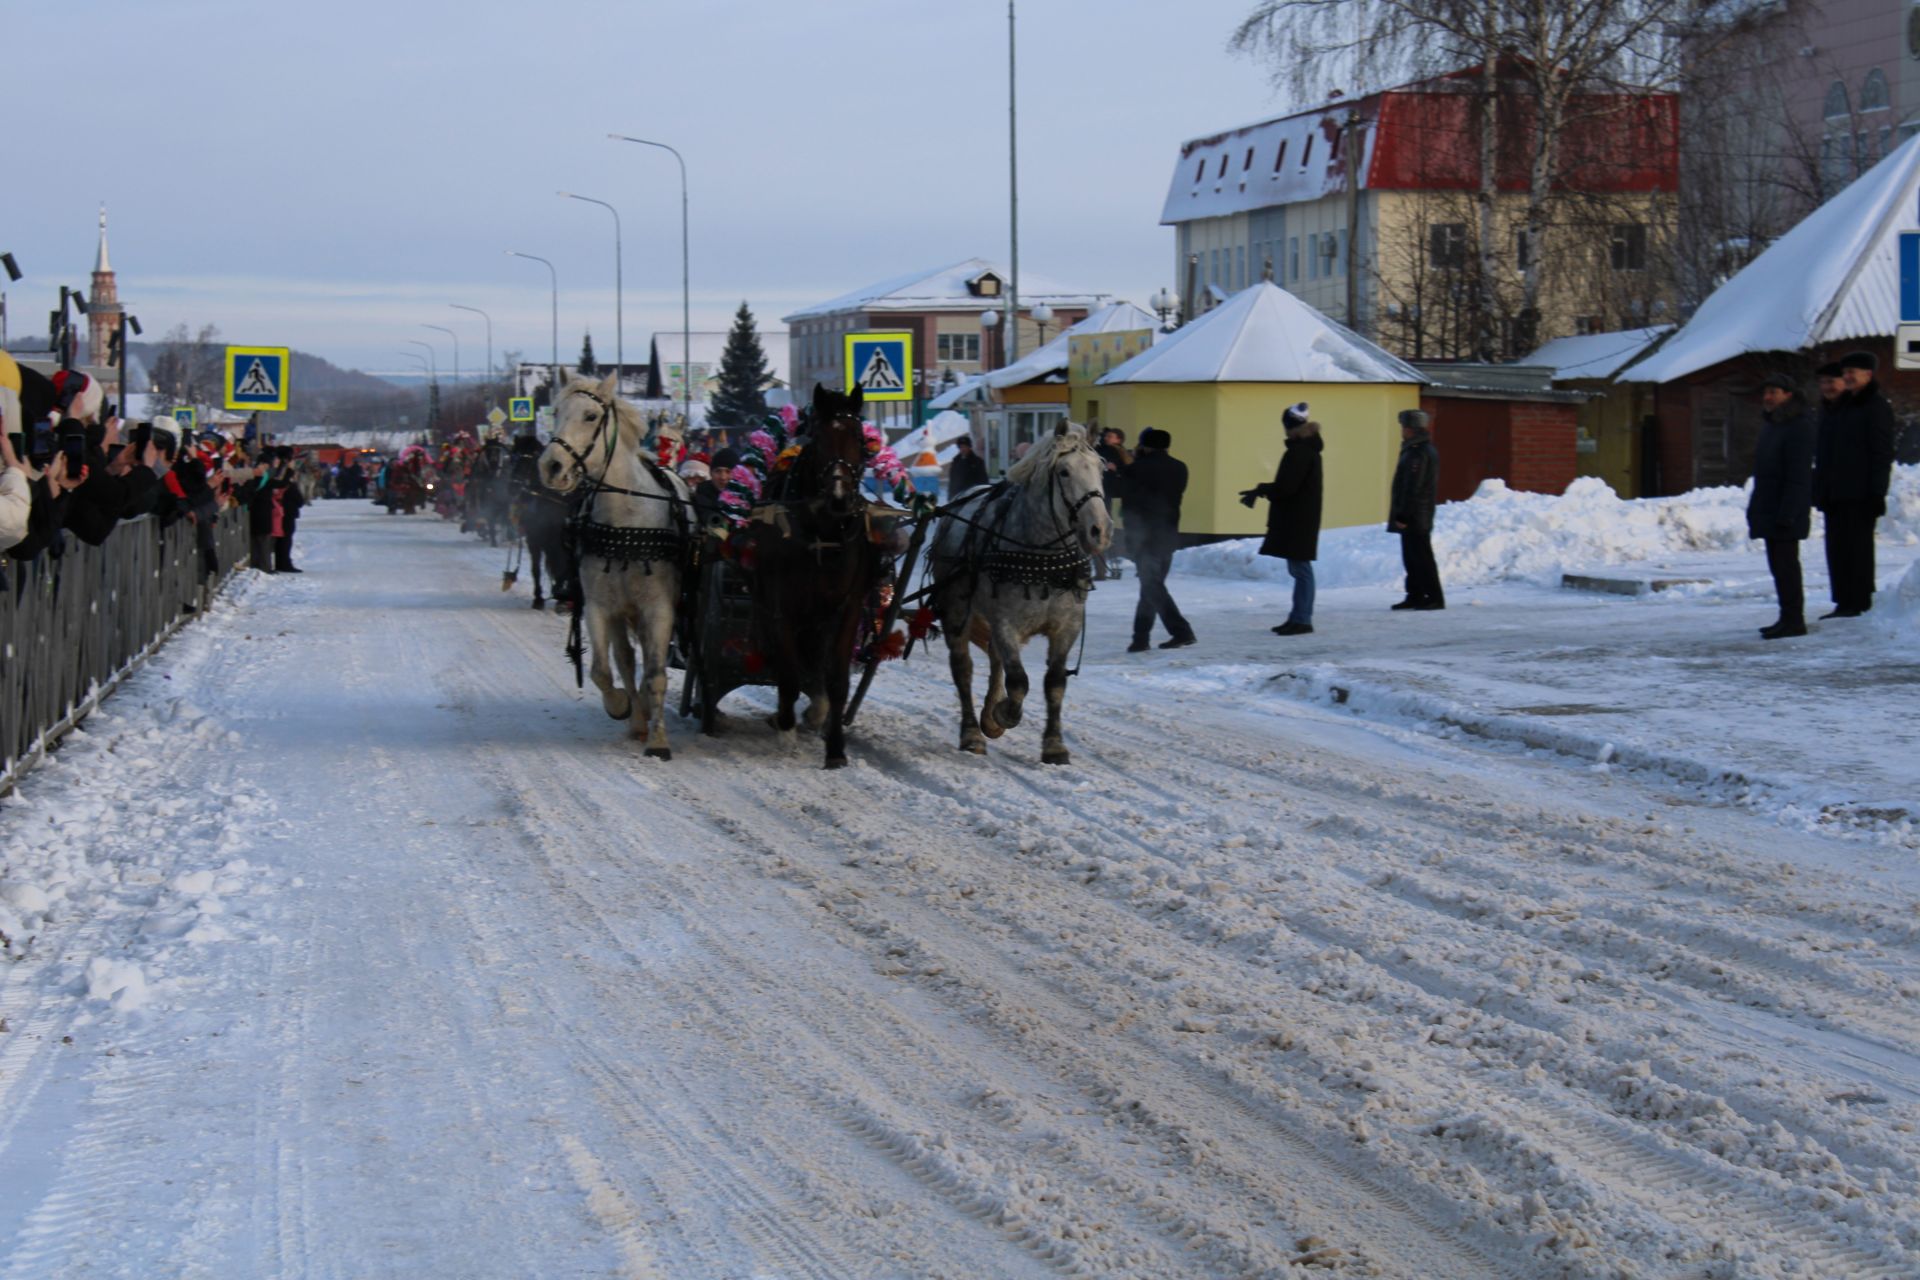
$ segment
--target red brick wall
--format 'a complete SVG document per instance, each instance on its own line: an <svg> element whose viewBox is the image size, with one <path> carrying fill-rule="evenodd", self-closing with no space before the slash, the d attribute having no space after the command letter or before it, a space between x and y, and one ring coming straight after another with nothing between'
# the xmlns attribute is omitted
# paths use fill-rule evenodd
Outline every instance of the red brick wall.
<svg viewBox="0 0 1920 1280"><path fill-rule="evenodd" d="M1578 410L1576 404L1515 401L1509 405L1510 442L1511 454L1506 480L1513 489L1557 495L1563 493L1577 475L1576 443Z"/></svg>
<svg viewBox="0 0 1920 1280"><path fill-rule="evenodd" d="M1441 457L1438 497L1443 502L1469 498L1486 478L1499 478L1516 490L1561 494L1577 475L1576 447L1578 407L1572 404L1449 397L1429 394L1422 397L1421 407L1432 416L1434 443Z"/></svg>

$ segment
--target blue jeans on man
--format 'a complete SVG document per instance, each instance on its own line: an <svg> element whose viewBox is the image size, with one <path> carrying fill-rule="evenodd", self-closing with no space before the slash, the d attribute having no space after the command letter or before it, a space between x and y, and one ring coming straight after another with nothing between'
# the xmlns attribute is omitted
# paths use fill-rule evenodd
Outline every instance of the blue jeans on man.
<svg viewBox="0 0 1920 1280"><path fill-rule="evenodd" d="M1288 559L1286 564L1293 581L1292 608L1286 622L1303 626L1311 626L1316 590L1313 561Z"/></svg>

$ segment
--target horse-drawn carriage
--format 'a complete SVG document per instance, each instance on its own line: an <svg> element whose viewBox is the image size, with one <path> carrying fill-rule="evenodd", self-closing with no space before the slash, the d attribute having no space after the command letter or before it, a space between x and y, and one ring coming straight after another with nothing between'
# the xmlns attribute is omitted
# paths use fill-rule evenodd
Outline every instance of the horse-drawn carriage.
<svg viewBox="0 0 1920 1280"><path fill-rule="evenodd" d="M936 620L946 639L961 710L960 749L975 752L1020 722L1028 683L1020 649L1033 635L1047 635L1045 763L1067 763L1059 721L1073 643L1082 633L1091 554L1104 550L1110 536L1098 458L1080 427L1064 427L1021 461L1001 483L963 494L939 510L906 510L868 499L862 484L870 468L904 498L907 478L876 429L860 421L863 397L816 389L809 422L792 438L776 425L749 437L750 467L723 496L723 520L700 528L688 485L650 453L639 413L617 398L612 378L600 384L576 378L559 394L554 437L539 458L539 480L560 495L584 490L578 519L579 601L569 648L579 664L590 641L590 673L608 716L625 721L651 757L671 759L665 726L669 654L676 649L685 672L680 713L699 709L703 731L716 729L720 699L745 684L777 689L774 727L795 730L797 695L807 693L806 726L822 733L827 768L846 764L845 731L881 661L905 651L911 638L895 631L926 546L930 561L911 632L922 636ZM974 716L970 643L987 649L991 675L984 711Z"/></svg>

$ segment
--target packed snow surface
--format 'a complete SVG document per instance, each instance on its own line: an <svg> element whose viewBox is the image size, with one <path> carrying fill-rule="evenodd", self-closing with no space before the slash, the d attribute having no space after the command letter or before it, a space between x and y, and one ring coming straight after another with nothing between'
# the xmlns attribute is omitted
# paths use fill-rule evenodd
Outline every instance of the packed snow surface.
<svg viewBox="0 0 1920 1280"><path fill-rule="evenodd" d="M705 740L675 719L673 762L648 761L572 682L560 620L499 589L501 557L437 522L326 502L301 523L302 576L255 580L174 640L0 809L0 1277L123 1276L1121 1277L1910 1278L1920 1270L1920 886L1911 847L1798 826L1658 772L1490 742L1307 695L1283 676L1300 659L1453 644L1491 669L1541 627L1676 636L1747 626L1745 597L1608 605L1516 582L1487 588L1481 609L1389 616L1377 587L1323 592L1317 648L1287 650L1265 628L1285 612L1280 585L1175 575L1201 647L1125 656L1130 579L1093 594L1091 642L1066 704L1072 767L1042 768L1036 712L979 759L959 752L945 657L925 654L883 671L852 735L853 768L823 773L817 741L783 742L764 722L765 690L732 694L725 734ZM1912 682L1821 685L1897 787L1911 781ZM1738 662L1808 664L1747 636ZM1738 690L1738 671L1702 667L1696 684ZM1621 744L1669 722L1620 719Z"/></svg>

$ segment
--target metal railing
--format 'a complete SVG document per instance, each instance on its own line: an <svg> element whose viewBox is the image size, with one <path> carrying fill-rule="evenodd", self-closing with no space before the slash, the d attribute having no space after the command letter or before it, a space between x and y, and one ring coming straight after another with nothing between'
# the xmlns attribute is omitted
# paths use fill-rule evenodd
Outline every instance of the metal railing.
<svg viewBox="0 0 1920 1280"><path fill-rule="evenodd" d="M202 583L202 561L194 526L182 519L162 529L152 516L121 522L102 546L93 547L68 537L64 555L25 562L4 561L5 586L0 588L0 794L5 794L59 737L90 713L117 684L139 666L246 561L249 549L247 513L224 511L213 529L220 573Z"/></svg>

